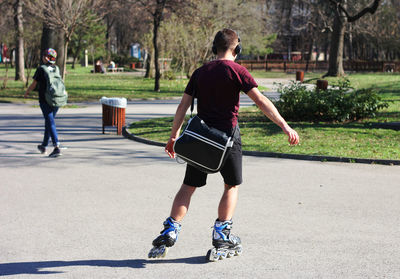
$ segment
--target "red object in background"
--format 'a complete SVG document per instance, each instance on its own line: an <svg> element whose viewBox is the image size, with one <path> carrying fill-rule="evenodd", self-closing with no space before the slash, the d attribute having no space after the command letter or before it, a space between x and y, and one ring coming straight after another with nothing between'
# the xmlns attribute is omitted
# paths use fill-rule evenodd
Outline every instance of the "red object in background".
<svg viewBox="0 0 400 279"><path fill-rule="evenodd" d="M6 58L10 58L7 56L7 53L8 49L6 45L4 44L3 46L2 57Z"/></svg>
<svg viewBox="0 0 400 279"><path fill-rule="evenodd" d="M327 90L328 86L328 81L326 80L317 80L317 88L323 90Z"/></svg>
<svg viewBox="0 0 400 279"><path fill-rule="evenodd" d="M304 79L304 72L302 71L297 71L296 74L296 81L300 81L302 83Z"/></svg>

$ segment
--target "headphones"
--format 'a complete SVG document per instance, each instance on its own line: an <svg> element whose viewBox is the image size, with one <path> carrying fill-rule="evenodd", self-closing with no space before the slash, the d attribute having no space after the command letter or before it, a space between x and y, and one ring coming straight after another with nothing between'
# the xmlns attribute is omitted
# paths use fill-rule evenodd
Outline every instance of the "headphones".
<svg viewBox="0 0 400 279"><path fill-rule="evenodd" d="M239 44L235 47L234 51L235 55L239 55L241 53L242 49L241 43L240 45L241 40L239 36L236 31L234 32L236 33L238 37L238 40ZM215 45L215 39L214 39L212 47L212 50L213 54L217 55L217 47Z"/></svg>

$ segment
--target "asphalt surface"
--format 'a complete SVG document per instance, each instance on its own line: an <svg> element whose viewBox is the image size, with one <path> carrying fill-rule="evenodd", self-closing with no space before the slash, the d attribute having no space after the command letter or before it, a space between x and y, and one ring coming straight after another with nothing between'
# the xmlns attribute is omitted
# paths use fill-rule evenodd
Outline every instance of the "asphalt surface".
<svg viewBox="0 0 400 279"><path fill-rule="evenodd" d="M162 222L168 215L173 198L183 179L184 167L164 154L163 148L138 143L116 135L116 128L108 128L105 136L101 132L101 105L89 103L85 108L61 109L57 121L60 139L64 147L62 156L56 159L38 154L35 147L42 139L43 120L39 108L26 105L0 104L0 277L9 278L400 278L400 167L394 166L316 162L268 158L244 157L244 179L234 220L234 232L242 238L244 251L241 256L214 263L206 263L204 257L211 244L211 228L216 217L217 205L223 189L223 182L218 174L208 176L208 185L195 193L190 210L183 222L183 228L177 243L164 260L150 260L146 258L152 242L162 228ZM174 114L178 100L171 101L131 102L127 108L127 122ZM243 99L243 104L251 103Z"/></svg>

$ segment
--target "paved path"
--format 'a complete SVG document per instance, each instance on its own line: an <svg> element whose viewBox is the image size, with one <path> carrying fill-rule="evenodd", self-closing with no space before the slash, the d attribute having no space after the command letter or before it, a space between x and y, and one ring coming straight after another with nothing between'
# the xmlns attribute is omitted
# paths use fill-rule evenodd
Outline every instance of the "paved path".
<svg viewBox="0 0 400 279"><path fill-rule="evenodd" d="M101 107L97 104L77 109L61 109L57 122L62 142L67 148L61 158L53 159L37 154L35 149L41 138L43 121L38 108L22 105L0 105L0 278L228 278L400 278L400 184L400 168L391 166L296 161L280 159L244 157L244 181L234 222L234 231L243 239L244 251L242 256L216 263L206 264L203 257L211 245L211 233L219 197L222 191L222 181L219 175L211 175L207 187L198 191L193 199L190 212L184 222L179 241L164 260L148 260L146 256L152 240L161 229L161 223L168 214L172 200L184 174L184 166L179 165L165 155L162 148L137 143L115 135L115 129L109 129L107 134L101 135ZM174 114L177 101L131 102L127 109L127 122Z"/></svg>

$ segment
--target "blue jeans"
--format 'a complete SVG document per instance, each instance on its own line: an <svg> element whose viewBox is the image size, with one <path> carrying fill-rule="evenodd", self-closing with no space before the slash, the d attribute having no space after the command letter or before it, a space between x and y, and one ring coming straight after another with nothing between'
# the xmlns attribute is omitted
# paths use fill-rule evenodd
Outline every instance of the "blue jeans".
<svg viewBox="0 0 400 279"><path fill-rule="evenodd" d="M58 107L52 107L46 103L40 103L40 107L42 111L45 121L45 127L44 138L42 144L42 146L46 147L47 146L49 142L49 138L51 137L53 145L54 147L59 146L58 136L56 128L55 120L56 114L58 110Z"/></svg>

